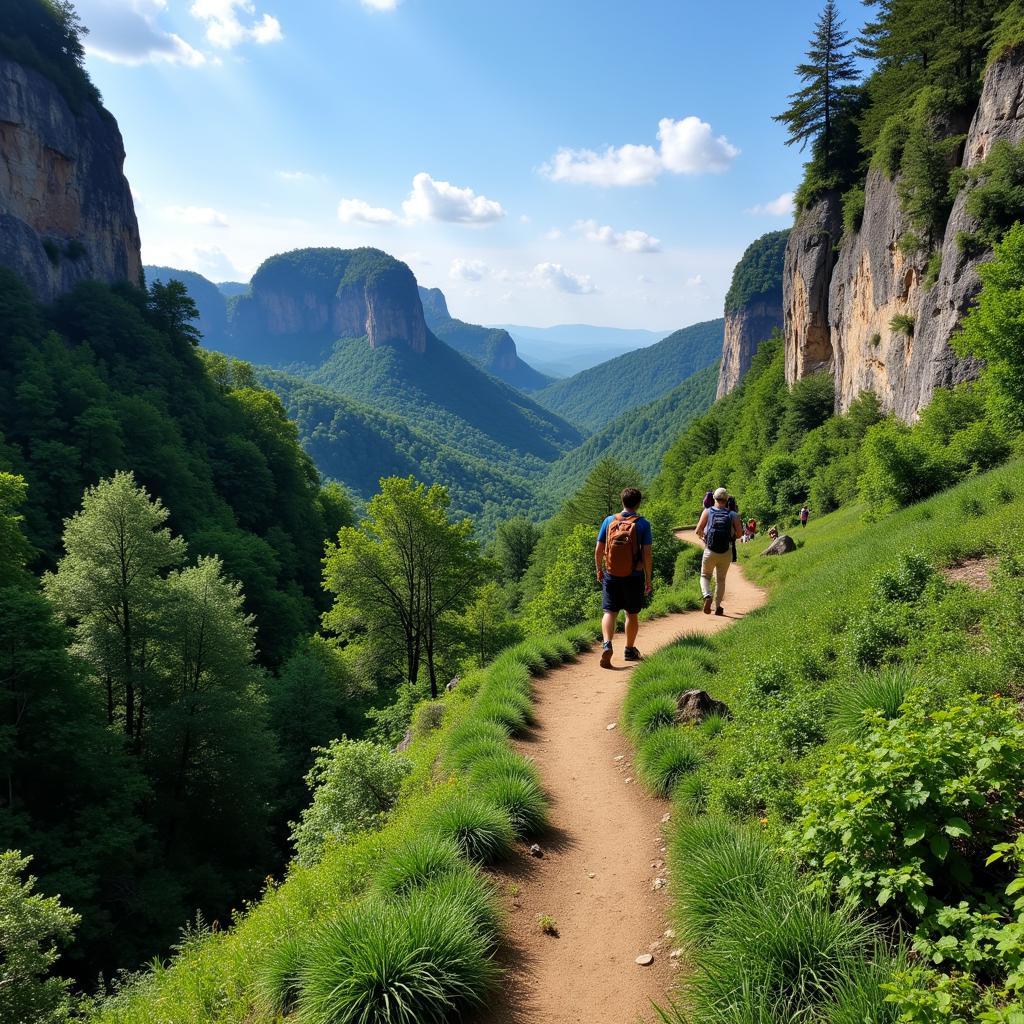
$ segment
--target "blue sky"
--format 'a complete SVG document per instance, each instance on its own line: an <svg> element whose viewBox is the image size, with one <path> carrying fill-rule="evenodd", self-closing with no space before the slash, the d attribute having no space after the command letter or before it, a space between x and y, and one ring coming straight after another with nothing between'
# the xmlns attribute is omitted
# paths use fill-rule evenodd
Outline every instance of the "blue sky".
<svg viewBox="0 0 1024 1024"><path fill-rule="evenodd" d="M770 117L784 107L821 0L735 1L723 4L649 0L628 5L610 0L520 0L513 4L443 0L78 0L79 14L90 29L88 67L124 134L146 261L197 270L216 280L245 279L271 254L306 245L375 245L409 262L421 283L444 289L453 314L472 322L587 323L666 330L719 315L733 265L752 238L791 223L786 195L798 184L802 159ZM859 0L840 0L849 29L858 28L864 11Z"/></svg>

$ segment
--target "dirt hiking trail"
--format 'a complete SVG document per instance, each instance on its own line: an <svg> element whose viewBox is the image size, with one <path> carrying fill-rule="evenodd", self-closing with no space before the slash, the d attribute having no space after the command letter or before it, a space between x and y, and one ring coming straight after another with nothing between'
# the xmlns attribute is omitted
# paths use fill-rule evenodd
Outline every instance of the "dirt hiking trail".
<svg viewBox="0 0 1024 1024"><path fill-rule="evenodd" d="M633 776L633 750L617 723L633 666L623 663L624 637L617 635L612 669L602 669L598 663L599 647L535 682L536 727L516 747L535 760L550 800L552 829L541 841L544 857L536 859L522 846L497 877L509 915L501 958L507 972L501 990L484 1019L490 1024L628 1024L653 1018L652 1000L664 1004L675 974L674 941L665 937L668 911L663 826L669 803L650 796ZM647 656L687 632L718 632L763 603L766 596L734 565L728 574L724 617L690 611L642 624L637 645ZM537 916L553 917L559 935L542 934ZM651 966L638 966L636 958L650 952L655 957ZM694 541L693 531L679 532L680 539Z"/></svg>

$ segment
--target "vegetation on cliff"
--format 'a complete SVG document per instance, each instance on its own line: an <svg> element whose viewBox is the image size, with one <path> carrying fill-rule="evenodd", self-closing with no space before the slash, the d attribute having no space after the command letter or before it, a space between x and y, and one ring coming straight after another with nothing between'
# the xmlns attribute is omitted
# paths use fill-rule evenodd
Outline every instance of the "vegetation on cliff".
<svg viewBox="0 0 1024 1024"><path fill-rule="evenodd" d="M724 308L727 315L739 310L744 306L759 299L773 299L781 305L782 295L783 263L789 229L764 234L748 246L733 271L730 287L725 296Z"/></svg>

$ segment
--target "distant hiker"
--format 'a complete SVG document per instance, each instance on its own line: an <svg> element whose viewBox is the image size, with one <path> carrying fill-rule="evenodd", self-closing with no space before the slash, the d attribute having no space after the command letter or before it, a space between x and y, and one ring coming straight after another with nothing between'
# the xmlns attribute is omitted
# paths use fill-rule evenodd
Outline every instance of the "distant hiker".
<svg viewBox="0 0 1024 1024"><path fill-rule="evenodd" d="M735 497L730 495L727 502L727 507L730 512L735 513L738 519L742 522L739 516L738 507ZM732 553L732 560L734 563L738 561L738 556L735 536L731 544Z"/></svg>
<svg viewBox="0 0 1024 1024"><path fill-rule="evenodd" d="M595 550L595 561L598 581L602 584L602 622L603 646L600 661L601 667L610 668L613 653L612 644L619 611L624 611L626 620L626 644L624 655L626 661L640 661L641 656L635 645L639 624L638 615L652 589L652 531L650 523L637 512L643 496L637 488L629 487L621 492L622 512L606 517L601 526Z"/></svg>
<svg viewBox="0 0 1024 1024"><path fill-rule="evenodd" d="M779 535L777 527L773 526L768 529L768 536L773 540L777 539Z"/></svg>
<svg viewBox="0 0 1024 1024"><path fill-rule="evenodd" d="M709 490L706 493L703 500L703 509L709 509L714 505L714 501L713 492Z"/></svg>
<svg viewBox="0 0 1024 1024"><path fill-rule="evenodd" d="M712 603L711 572L715 572L716 582L714 593L715 615L724 615L722 603L724 598L726 577L732 560L731 549L734 540L739 538L742 532L740 517L726 506L730 497L725 487L719 487L714 493L714 506L702 513L696 532L705 545L701 566L700 582L704 601L704 614L710 614Z"/></svg>
<svg viewBox="0 0 1024 1024"><path fill-rule="evenodd" d="M800 524L802 528L806 527L809 516L809 509L805 503L800 510L799 515Z"/></svg>
<svg viewBox="0 0 1024 1024"><path fill-rule="evenodd" d="M746 542L752 541L756 537L757 531L757 523L755 519L751 517L746 524L743 540Z"/></svg>

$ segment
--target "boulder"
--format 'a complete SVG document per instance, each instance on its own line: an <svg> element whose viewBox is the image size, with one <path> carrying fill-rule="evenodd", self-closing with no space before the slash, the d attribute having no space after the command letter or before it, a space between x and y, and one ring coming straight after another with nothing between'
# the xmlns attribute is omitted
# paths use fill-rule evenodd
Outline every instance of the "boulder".
<svg viewBox="0 0 1024 1024"><path fill-rule="evenodd" d="M406 730L402 740L397 745L395 748L395 753L400 753L405 751L410 747L412 740L412 735L411 730Z"/></svg>
<svg viewBox="0 0 1024 1024"><path fill-rule="evenodd" d="M762 552L762 555L779 555L789 553L796 550L796 545L792 538L787 534L783 534L774 540L772 544Z"/></svg>
<svg viewBox="0 0 1024 1024"><path fill-rule="evenodd" d="M698 689L692 689L684 692L677 699L676 721L682 724L698 724L711 715L717 715L723 717L730 717L729 707L724 703L713 698L705 691Z"/></svg>

